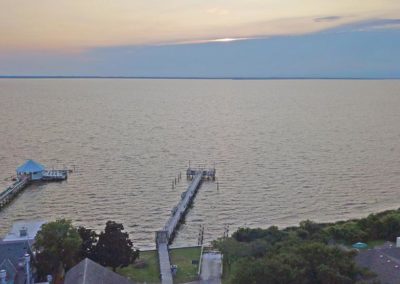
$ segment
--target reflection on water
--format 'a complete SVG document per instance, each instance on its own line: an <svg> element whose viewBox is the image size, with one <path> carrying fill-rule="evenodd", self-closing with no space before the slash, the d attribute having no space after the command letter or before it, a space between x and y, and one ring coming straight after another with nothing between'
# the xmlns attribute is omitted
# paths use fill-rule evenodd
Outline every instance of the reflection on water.
<svg viewBox="0 0 400 284"><path fill-rule="evenodd" d="M64 183L38 184L30 187L0 214L0 234L6 233L13 221L33 218L51 220L58 218L68 218L79 224L100 230L108 219L122 222L136 244L141 247L153 245L154 231L161 228L187 185L185 179L174 190L170 183L180 171L184 172L189 160L194 163L216 163L220 189L213 183L204 183L199 192L175 241L177 245L196 244L200 223L205 226L205 240L209 241L223 235L225 225L229 224L231 232L239 226L293 225L306 218L321 221L329 221L365 215L373 211L398 207L400 176L400 81L286 81L180 80L113 80L109 79L15 80L0 80L0 185L2 189L8 184L6 180L25 159L35 159L49 167L76 166L76 172Z"/></svg>

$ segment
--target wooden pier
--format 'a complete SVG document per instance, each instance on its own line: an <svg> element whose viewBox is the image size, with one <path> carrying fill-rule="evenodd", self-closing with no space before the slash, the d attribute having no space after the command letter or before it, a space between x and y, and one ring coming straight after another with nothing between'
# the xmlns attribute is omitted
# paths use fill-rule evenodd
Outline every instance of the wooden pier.
<svg viewBox="0 0 400 284"><path fill-rule="evenodd" d="M202 183L203 179L210 179L215 180L215 176L216 172L215 168L209 170L188 168L187 173L188 179L192 179L192 181L185 192L182 195L178 205L173 208L171 217L167 221L162 230L156 232L156 242L160 271L161 280L162 284L172 284L173 282L168 246L172 242L181 220L183 219L186 214L189 207Z"/></svg>
<svg viewBox="0 0 400 284"><path fill-rule="evenodd" d="M15 182L4 190L4 191L0 193L0 211L9 203L21 192L30 184L33 182L38 182L43 181L47 182L52 181L62 181L67 179L68 177L69 170L45 170L44 169L37 172L29 173L30 172L24 173L19 173L17 169L17 176ZM28 160L28 162L34 162L29 160Z"/></svg>
<svg viewBox="0 0 400 284"><path fill-rule="evenodd" d="M25 176L20 179L17 180L4 191L0 194L0 211L5 206L28 185L30 181L29 177Z"/></svg>

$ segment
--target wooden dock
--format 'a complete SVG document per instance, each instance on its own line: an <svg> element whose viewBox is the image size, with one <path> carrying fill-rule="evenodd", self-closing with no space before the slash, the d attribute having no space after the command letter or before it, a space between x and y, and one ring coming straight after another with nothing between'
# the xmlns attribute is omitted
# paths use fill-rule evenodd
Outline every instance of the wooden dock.
<svg viewBox="0 0 400 284"><path fill-rule="evenodd" d="M186 191L182 194L181 199L178 204L172 211L172 214L161 231L156 231L156 242L160 271L161 280L162 284L172 284L173 282L168 246L172 242L181 220L183 219L186 214L189 207L202 183L203 179L210 179L215 180L215 169L206 170L202 169L195 169L189 168L187 171L187 177L193 180L192 181Z"/></svg>
<svg viewBox="0 0 400 284"><path fill-rule="evenodd" d="M66 180L68 177L68 171L66 170L48 170L44 171L41 180L46 181L59 181Z"/></svg>
<svg viewBox="0 0 400 284"><path fill-rule="evenodd" d="M30 184L33 182L38 182L42 181L46 182L55 181L62 181L68 179L68 170L43 170L41 178L33 180L31 175L22 174L17 176L15 182L4 190L4 191L0 193L0 211L8 204L21 192Z"/></svg>
<svg viewBox="0 0 400 284"><path fill-rule="evenodd" d="M17 180L4 191L0 193L0 211L5 206L29 184L30 180L27 176L25 176Z"/></svg>

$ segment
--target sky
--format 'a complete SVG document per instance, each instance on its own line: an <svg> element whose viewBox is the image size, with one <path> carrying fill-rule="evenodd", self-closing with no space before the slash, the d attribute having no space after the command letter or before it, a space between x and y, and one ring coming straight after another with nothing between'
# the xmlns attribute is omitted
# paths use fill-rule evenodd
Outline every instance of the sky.
<svg viewBox="0 0 400 284"><path fill-rule="evenodd" d="M139 76L190 77L343 77L388 78L400 77L400 0L212 0L112 0L56 0L0 0L0 75L67 76Z"/></svg>

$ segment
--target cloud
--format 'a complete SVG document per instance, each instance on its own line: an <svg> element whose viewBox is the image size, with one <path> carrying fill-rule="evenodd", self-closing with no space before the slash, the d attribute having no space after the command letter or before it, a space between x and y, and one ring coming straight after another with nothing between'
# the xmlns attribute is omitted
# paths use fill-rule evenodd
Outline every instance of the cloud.
<svg viewBox="0 0 400 284"><path fill-rule="evenodd" d="M151 46L127 46L95 48L78 55L65 55L42 53L6 56L0 53L0 75L80 75L103 76L149 76L182 77L293 77L400 78L400 30L389 29L366 32L320 33L292 36L281 36L265 39L234 41L227 44L222 44L218 42L209 42L198 44Z"/></svg>
<svg viewBox="0 0 400 284"><path fill-rule="evenodd" d="M323 17L315 18L314 21L317 22L331 22L339 20L343 18L342 16L325 16L327 17Z"/></svg>
<svg viewBox="0 0 400 284"><path fill-rule="evenodd" d="M400 29L400 19L372 19L349 23L337 26L336 27L325 30L327 32L344 32L365 31L373 31L378 29L382 30L383 29Z"/></svg>

